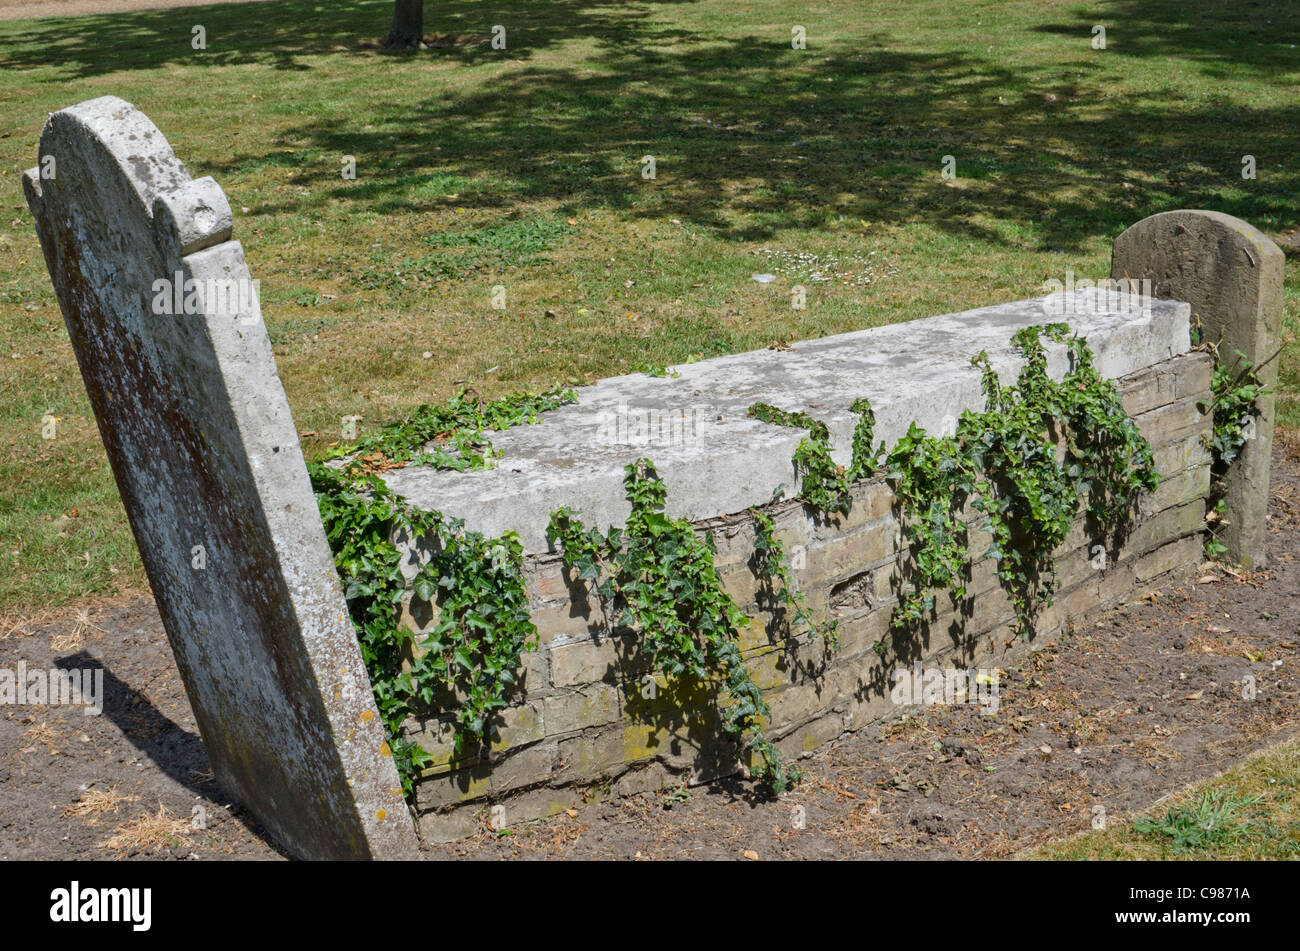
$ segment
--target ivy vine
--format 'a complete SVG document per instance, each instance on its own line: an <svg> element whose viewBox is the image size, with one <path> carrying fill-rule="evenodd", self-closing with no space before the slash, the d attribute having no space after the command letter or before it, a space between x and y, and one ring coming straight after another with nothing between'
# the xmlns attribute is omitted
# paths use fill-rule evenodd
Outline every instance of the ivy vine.
<svg viewBox="0 0 1300 951"><path fill-rule="evenodd" d="M828 426L810 416L757 402L748 410L754 418L807 431L793 457L804 503L828 513L850 513L853 484L881 470L896 496L914 572L891 620L900 631L934 613L936 589L963 600L969 573L966 503L983 516L999 578L1010 594L1021 633L1028 633L1036 608L1050 602L1056 583L1053 555L1085 501L1088 521L1096 531L1119 533L1141 493L1159 485L1148 445L1124 410L1114 385L1098 375L1086 342L1060 323L1018 331L1011 343L1026 359L1016 383L1004 388L983 351L971 360L982 372L985 411L963 413L954 436L933 437L914 423L888 454L874 444L874 412L865 397L850 405L857 418L848 467L833 463ZM454 758L478 755L491 738L493 720L518 686L523 653L535 646L523 574L523 550L513 532L494 539L466 530L462 521L412 506L387 489L377 472L408 464L463 471L490 467L497 455L487 434L529 421L576 398L570 390L559 389L484 403L467 390L442 406L422 406L401 421L334 453L348 458L340 465L311 464L309 474L404 790L433 758L417 744L401 740L401 723L415 713L455 720ZM690 522L665 515L666 490L651 461L641 458L625 469L624 489L633 509L623 529L587 528L570 508L553 511L547 530L567 566L592 587L618 626L632 630L648 663L669 680L714 685L725 735L751 752L752 775L776 794L797 777L762 730L771 712L742 659L738 637L748 619L720 585L711 535L700 537ZM813 620L767 513L752 509L757 538L751 564L777 615L789 608L793 624L836 645L836 622ZM420 637L398 624L406 591L438 612L436 624ZM1048 378L1043 338L1065 342L1071 365L1060 383ZM398 540L431 542L412 581L403 575ZM1222 431L1216 387L1216 439L1244 426L1240 412L1225 405ZM1226 392L1243 405L1259 395L1239 374Z"/></svg>
<svg viewBox="0 0 1300 951"><path fill-rule="evenodd" d="M930 436L913 421L906 434L897 441L885 460L886 477L901 510L903 535L911 549L911 589L901 593L890 623L893 630L904 629L935 611L934 589L946 589L958 602L966 597L967 559L967 531L961 515L965 500L975 491L976 475L955 440ZM882 641L876 648L882 654L886 645Z"/></svg>
<svg viewBox="0 0 1300 951"><path fill-rule="evenodd" d="M797 626L821 639L833 650L838 644L838 622L831 618L817 623L810 614L804 594L797 587L782 542L777 538L771 517L759 509L751 508L749 512L754 522L756 539L751 564L770 614L778 625L789 611L793 614L789 628L793 634Z"/></svg>
<svg viewBox="0 0 1300 951"><path fill-rule="evenodd" d="M721 710L723 733L752 753L752 776L776 795L798 777L763 733L762 724L771 712L742 659L738 636L748 619L723 589L716 570L712 536L698 537L690 521L665 515L666 490L650 459L640 459L626 467L624 485L632 510L623 529L612 528L604 535L596 527L586 528L575 512L565 506L553 512L547 530L568 568L593 587L617 625L637 632L639 649L651 667L673 681L721 685L725 698Z"/></svg>
<svg viewBox="0 0 1300 951"><path fill-rule="evenodd" d="M1258 375L1264 364L1257 368L1237 349L1235 361L1229 365L1217 364L1212 375L1210 400L1197 403L1202 412L1212 412L1212 429L1203 442L1212 455L1212 474L1211 491L1207 501L1207 531L1205 553L1212 558L1221 558L1228 550L1220 538L1226 523L1226 475L1229 468L1239 457L1245 445L1254 434L1256 421L1262 413L1257 401L1269 391Z"/></svg>
<svg viewBox="0 0 1300 951"><path fill-rule="evenodd" d="M1086 342L1062 323L1024 328L1012 335L1012 347L1026 359L1015 384L1003 387L985 351L975 355L971 362L981 369L985 410L963 412L953 436L932 436L914 422L884 458L885 479L893 490L910 556L910 577L891 618L891 631L905 631L936 613L935 591L944 590L959 604L966 599L970 571L968 527L963 515L967 503L983 517L980 528L992 536L986 556L996 561L998 576L1014 607L1018 632L1028 637L1036 610L1050 604L1057 585L1053 554L1079 513L1082 497L1089 526L1094 535L1120 536L1141 494L1159 485L1149 445L1126 412L1114 384L1100 376ZM878 471L884 446L872 450L874 416L868 400L860 398L850 408L860 417L853 436L852 460L847 470L832 463L828 427L806 414L756 403L749 414L766 422L808 430L792 461L802 480L802 499L813 507L846 514L852 509L851 484ZM1044 338L1065 343L1070 364L1060 383L1048 376Z"/></svg>
<svg viewBox="0 0 1300 951"><path fill-rule="evenodd" d="M800 497L811 507L829 513L848 514L852 507L851 487L855 481L868 475L874 468L884 446L871 450L875 418L869 402L864 398L855 401L850 409L860 415L852 438L852 461L847 469L832 461L829 429L826 424L805 413L787 411L763 402L753 403L748 410L749 416L774 425L803 429L808 432L796 449L792 460L796 474L800 479Z"/></svg>
<svg viewBox="0 0 1300 951"><path fill-rule="evenodd" d="M1082 499L1090 530L1101 536L1121 536L1142 493L1160 485L1149 444L1125 411L1115 384L1099 375L1086 340L1058 323L1024 328L1012 335L1012 347L1026 359L1015 384L1004 388L984 351L971 359L981 370L986 406L983 412L964 411L952 437L930 437L914 424L886 458L887 477L903 509L903 531L912 548L918 574L915 590L903 596L893 618L895 629L908 627L934 611L934 597L924 589L946 588L956 602L966 598L968 536L960 513L967 502L984 517L980 527L992 536L986 556L996 561L998 576L1013 605L1018 633L1028 638L1036 611L1051 604L1058 583L1053 555L1080 511ZM1049 378L1043 338L1066 343L1070 366L1059 383ZM1057 440L1064 442L1062 458L1058 459Z"/></svg>
<svg viewBox="0 0 1300 951"><path fill-rule="evenodd" d="M463 521L408 504L389 489L375 473L409 462L460 471L489 468L495 455L485 432L536 420L541 412L574 400L572 391L556 389L544 394L521 394L485 404L464 391L444 406L422 406L405 419L336 452L350 457L340 467L311 462L308 471L359 644L405 794L411 791L414 775L433 759L418 743L402 739L402 722L415 713L454 718L453 757L476 757L490 740L493 720L518 685L523 653L535 647L522 568L522 547L513 531L495 539L465 530ZM437 609L437 624L419 636L398 623L408 587L414 598ZM427 556L410 581L402 572L400 541L429 546Z"/></svg>
<svg viewBox="0 0 1300 951"><path fill-rule="evenodd" d="M401 421L393 423L351 445L339 446L330 454L335 458L346 456L354 457L370 468L397 467L393 464L424 466L435 469L467 471L491 468L499 452L493 449L486 434L539 420L542 413L576 401L574 391L560 386L539 394L519 394L484 404L472 390L463 390L450 400L441 405L423 404Z"/></svg>

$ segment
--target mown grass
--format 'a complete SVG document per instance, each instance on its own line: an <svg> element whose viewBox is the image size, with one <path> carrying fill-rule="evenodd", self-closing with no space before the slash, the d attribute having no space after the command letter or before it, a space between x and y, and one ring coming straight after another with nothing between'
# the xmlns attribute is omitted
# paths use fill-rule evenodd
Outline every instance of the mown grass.
<svg viewBox="0 0 1300 951"><path fill-rule="evenodd" d="M1300 858L1300 741L1294 739L1256 754L1223 775L1192 787L1173 799L1129 820L1111 823L1109 827L1036 849L1026 858L1057 860L1251 860Z"/></svg>
<svg viewBox="0 0 1300 951"><path fill-rule="evenodd" d="M135 103L157 123L195 175L214 175L231 198L294 414L310 456L338 437L341 416L361 415L363 431L469 383L486 397L1032 296L1047 278L1107 275L1111 239L1142 216L1182 206L1225 210L1276 234L1300 219L1298 9L1280 1L1236 6L1203 0L1112 0L1088 6L1058 0L809 2L795 12L774 0L587 3L568 0L430 3L425 28L438 39L431 51L395 57L373 48L388 27L389 2L283 2L0 23L0 393L0 609L51 604L144 581L22 199L19 173L36 162L36 141L46 112L110 92ZM1283 422L1300 423L1300 353L1293 342L1282 357ZM1287 330L1300 323L1297 279L1287 283ZM45 414L63 417L55 441L40 438ZM809 286L807 309L791 309L792 284ZM1241 180L1241 155L1257 156L1258 179ZM1091 49L1093 24L1107 25L1107 50ZM493 24L507 27L507 50L489 46ZM209 48L191 49L191 26L205 26ZM789 44L795 22L807 29L807 50ZM942 180L942 156L956 157L958 178ZM506 287L506 310L491 308L491 288ZM656 179L641 177L645 155L656 158ZM345 156L356 158L356 180L341 177ZM775 284L753 283L756 270L778 274Z"/></svg>

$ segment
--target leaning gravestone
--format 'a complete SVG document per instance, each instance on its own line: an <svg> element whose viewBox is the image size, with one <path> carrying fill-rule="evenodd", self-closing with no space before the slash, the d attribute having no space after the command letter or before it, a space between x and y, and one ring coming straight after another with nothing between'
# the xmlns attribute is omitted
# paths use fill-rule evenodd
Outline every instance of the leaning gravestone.
<svg viewBox="0 0 1300 951"><path fill-rule="evenodd" d="M119 98L103 97L51 114L40 137L40 164L23 177L27 198L99 429L217 780L294 854L306 858L403 858L417 855L415 835L335 571L241 245L232 239L232 214L223 192L211 178L193 180L149 118Z"/></svg>

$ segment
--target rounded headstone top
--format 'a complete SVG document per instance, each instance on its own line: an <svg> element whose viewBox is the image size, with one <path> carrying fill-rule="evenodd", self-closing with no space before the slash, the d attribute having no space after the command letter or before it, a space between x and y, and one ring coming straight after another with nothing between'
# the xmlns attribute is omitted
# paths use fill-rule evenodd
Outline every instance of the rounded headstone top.
<svg viewBox="0 0 1300 951"><path fill-rule="evenodd" d="M1284 255L1280 248L1265 234L1249 223L1226 213L1200 209L1178 209L1155 214L1136 222L1117 237L1115 242L1116 254L1122 258L1130 254L1133 245L1166 242L1177 244L1175 255L1183 250L1189 238L1196 237L1229 241L1243 249L1243 263L1250 267L1260 267L1263 260L1282 262Z"/></svg>
<svg viewBox="0 0 1300 951"><path fill-rule="evenodd" d="M153 233L159 249L169 261L231 238L233 220L230 206L220 187L211 178L193 179L162 133L146 115L119 97L105 95L50 114L40 136L38 165L23 177L30 202L49 205L67 220L84 218L92 206L95 218L106 223L133 223Z"/></svg>

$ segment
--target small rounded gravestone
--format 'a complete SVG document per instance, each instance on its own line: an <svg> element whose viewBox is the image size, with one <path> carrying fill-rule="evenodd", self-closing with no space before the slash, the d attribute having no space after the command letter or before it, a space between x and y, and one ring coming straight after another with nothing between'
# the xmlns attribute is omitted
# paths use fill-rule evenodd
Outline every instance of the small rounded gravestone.
<svg viewBox="0 0 1300 951"><path fill-rule="evenodd" d="M1153 296L1190 303L1194 326L1199 317L1204 341L1217 345L1220 365L1233 365L1239 351L1271 391L1257 402L1261 412L1253 435L1224 476L1227 522L1221 537L1231 560L1248 567L1260 567L1266 562L1266 514L1268 497L1276 383L1285 257L1276 244L1251 225L1227 214L1198 210L1178 210L1153 215L1129 227L1114 243L1111 276L1114 281L1151 281Z"/></svg>

